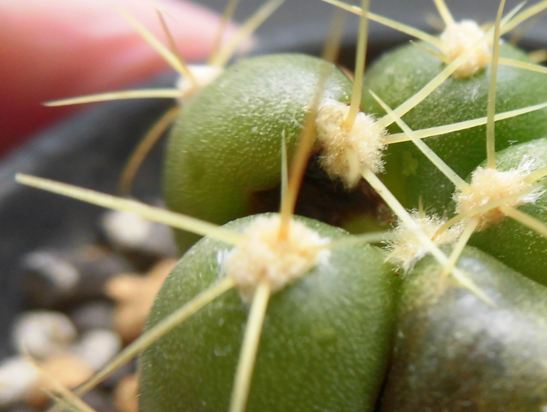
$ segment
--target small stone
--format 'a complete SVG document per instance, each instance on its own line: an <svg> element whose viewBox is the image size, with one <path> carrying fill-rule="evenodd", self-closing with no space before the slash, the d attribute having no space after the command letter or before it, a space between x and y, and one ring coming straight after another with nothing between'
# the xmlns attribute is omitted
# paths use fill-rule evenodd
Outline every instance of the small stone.
<svg viewBox="0 0 547 412"><path fill-rule="evenodd" d="M104 291L105 283L117 275L133 270L133 267L126 259L110 250L95 246L87 246L89 247L80 248L73 256L76 267L80 270L81 275L81 281L78 286L77 293L80 301L83 298L101 298L105 297Z"/></svg>
<svg viewBox="0 0 547 412"><path fill-rule="evenodd" d="M172 231L167 226L157 223L149 221L133 213L117 211L109 211L104 213L101 219L101 225L102 233L107 242L115 249L119 250L125 254L141 266L146 266L151 264L159 258L175 257L177 254L177 249L173 237Z"/></svg>
<svg viewBox="0 0 547 412"><path fill-rule="evenodd" d="M63 297L71 294L80 280L80 274L73 264L56 254L48 251L35 251L24 256L21 263L21 270L23 274L22 288L26 299L31 305L49 307L53 306L56 302L61 301Z"/></svg>
<svg viewBox="0 0 547 412"><path fill-rule="evenodd" d="M114 404L116 408L119 412L138 412L138 378L136 374L134 374L125 377L119 384L116 388L114 392Z"/></svg>
<svg viewBox="0 0 547 412"><path fill-rule="evenodd" d="M53 378L59 384L71 390L80 385L92 376L93 370L83 361L74 355L68 354L53 356L39 364L40 369L39 376L27 398L27 403L38 408L42 407L47 403L48 399L46 392L55 392L55 385L52 381Z"/></svg>
<svg viewBox="0 0 547 412"><path fill-rule="evenodd" d="M165 279L173 268L176 262L175 260L167 259L156 264L145 276L128 274L119 276L109 281L106 287L108 296L115 300L117 304L114 315L114 322L115 328L125 342L133 341L141 332L157 293L161 287Z"/></svg>
<svg viewBox="0 0 547 412"><path fill-rule="evenodd" d="M23 294L27 304L34 307L55 308L61 307L84 300L104 297L104 285L106 281L116 274L130 270L131 268L126 260L104 249L96 247L85 247L70 251L63 251L47 250L37 251L27 254L20 263L20 270L22 278L22 286Z"/></svg>
<svg viewBox="0 0 547 412"><path fill-rule="evenodd" d="M0 410L17 402L24 400L31 389L33 388L39 377L38 371L31 363L21 356L17 356L4 360L0 365Z"/></svg>
<svg viewBox="0 0 547 412"><path fill-rule="evenodd" d="M77 307L69 314L72 320L80 332L83 332L94 329L113 329L113 324L112 320L114 308L112 303L103 301L94 301Z"/></svg>
<svg viewBox="0 0 547 412"><path fill-rule="evenodd" d="M86 332L78 343L72 347L72 353L88 364L95 372L107 364L121 348L121 339L116 333L110 330L102 329L97 329Z"/></svg>
<svg viewBox="0 0 547 412"><path fill-rule="evenodd" d="M85 404L89 406L93 410L99 412L117 412L110 395L104 391L100 390L93 390L85 395L82 399Z"/></svg>
<svg viewBox="0 0 547 412"><path fill-rule="evenodd" d="M64 352L77 336L77 331L71 320L65 315L59 312L47 311L34 311L32 312L27 312L19 316L15 323L12 337L14 345L20 352L27 353L34 358L41 359Z"/></svg>

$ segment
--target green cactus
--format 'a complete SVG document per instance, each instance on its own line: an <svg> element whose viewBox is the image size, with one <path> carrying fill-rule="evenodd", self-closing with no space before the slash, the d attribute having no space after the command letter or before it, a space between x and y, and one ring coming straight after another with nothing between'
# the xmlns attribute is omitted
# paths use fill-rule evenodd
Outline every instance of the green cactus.
<svg viewBox="0 0 547 412"><path fill-rule="evenodd" d="M467 404L487 410L538 410L545 405L545 275L546 226L544 182L546 151L544 137L547 131L545 70L531 62L522 50L500 43L500 36L540 11L543 5L512 11L502 19L503 1L493 27L484 32L476 23L455 23L443 0L434 1L447 27L439 38L370 13L365 0L360 8L325 0L362 16L355 81L327 61L298 54L262 56L239 61L184 101L184 107L171 134L164 167L164 194L171 212L35 178L20 176L21 182L117 209L130 210L194 234L177 234L181 249L187 249L201 234L206 236L184 255L158 295L145 334L77 392L83 394L140 351L141 407L144 411L197 410L296 410L376 410L380 399L383 410L468 410ZM293 218L298 191L304 177L315 174L346 192L364 188L385 202L399 222L392 233L366 233L363 239L309 218ZM361 87L365 57L366 16L420 38L424 43L402 47L385 55L367 72L365 88ZM280 189L280 214L248 216L256 211L256 195ZM394 333L397 337L391 370L387 371ZM514 190L505 173L524 188ZM531 326L518 337L509 329L522 330L524 324ZM384 379L388 380L385 392L379 393ZM224 226L214 225L245 216ZM519 272L509 269L486 252ZM336 214L336 201L329 205ZM467 242L483 250L466 247Z"/></svg>

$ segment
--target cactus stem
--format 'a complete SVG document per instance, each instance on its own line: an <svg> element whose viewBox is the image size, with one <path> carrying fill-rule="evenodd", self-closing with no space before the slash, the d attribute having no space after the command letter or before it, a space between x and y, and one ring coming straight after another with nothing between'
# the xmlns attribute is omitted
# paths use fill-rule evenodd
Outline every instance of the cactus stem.
<svg viewBox="0 0 547 412"><path fill-rule="evenodd" d="M483 40L480 38L471 45L454 60L450 63L421 89L394 110L398 117L402 117L428 97L432 93L462 65L463 65L470 54L474 52L474 48ZM393 123L391 116L387 115L377 121L381 128L386 128ZM522 7L518 6L510 11L501 21L502 26L517 13ZM486 34L487 37L492 30L491 28ZM329 2L334 0L323 0Z"/></svg>
<svg viewBox="0 0 547 412"><path fill-rule="evenodd" d="M544 223L513 207L507 206L499 207L505 215L515 220L523 225L528 227L540 234L547 239L547 227Z"/></svg>
<svg viewBox="0 0 547 412"><path fill-rule="evenodd" d="M503 26L501 30L501 35L511 31L521 24L525 21L533 17L538 14L547 9L547 0L542 1L533 5L517 14L517 13L505 24ZM516 7L520 10L524 4L523 2Z"/></svg>
<svg viewBox="0 0 547 412"><path fill-rule="evenodd" d="M281 178L280 199L280 203L279 208L282 208L283 202L287 195L288 185L288 158L287 149L285 129L284 131L283 129L281 139Z"/></svg>
<svg viewBox="0 0 547 412"><path fill-rule="evenodd" d="M447 263L442 267L442 271L440 277L445 278L451 273L456 266L457 262L469 240L472 235L476 229L479 223L479 219L471 219L466 225L463 229L461 235L455 244L453 249L450 255Z"/></svg>
<svg viewBox="0 0 547 412"><path fill-rule="evenodd" d="M547 67L538 64L530 63L513 59L507 58L499 58L499 64L502 65L521 69L539 73L543 74L547 74Z"/></svg>
<svg viewBox="0 0 547 412"><path fill-rule="evenodd" d="M73 105L118 100L152 98L178 98L180 95L180 91L175 88L166 88L164 89L145 89L118 91L80 96L71 98L61 99L45 102L44 105L48 107L53 107Z"/></svg>
<svg viewBox="0 0 547 412"><path fill-rule="evenodd" d="M229 412L244 412L248 397L257 353L265 316L269 299L271 295L271 287L267 281L261 281L256 290L253 297L250 312L245 331L243 343L240 351L240 355L234 381L234 385Z"/></svg>
<svg viewBox="0 0 547 412"><path fill-rule="evenodd" d="M45 102L44 105L48 107L54 107L101 102L119 100L157 98L162 98L177 99L181 102L197 90L192 83L188 81L186 77L180 77L175 88L141 89L126 90L86 95L61 99ZM221 74L222 70L217 67L201 65L190 65L189 68L200 89L216 79Z"/></svg>
<svg viewBox="0 0 547 412"><path fill-rule="evenodd" d="M496 106L497 74L500 55L500 28L501 20L505 4L505 0L501 0L497 12L494 28L492 57L490 67L490 81L488 93L487 108L486 141L487 167L494 168L496 167L495 131L495 119L494 121Z"/></svg>
<svg viewBox="0 0 547 412"><path fill-rule="evenodd" d="M96 411L87 404L78 396L63 384L59 382L55 376L43 369L35 358L31 354L24 350L23 356L47 381L51 389L41 388L54 402L54 406L48 410L51 412L62 410L73 410L79 412L94 412Z"/></svg>
<svg viewBox="0 0 547 412"><path fill-rule="evenodd" d="M321 57L328 62L335 62L339 54L346 17L340 10L336 9L330 22L326 38L326 40ZM339 69L342 70L350 80L353 80L353 74L350 70L346 70L342 67Z"/></svg>
<svg viewBox="0 0 547 412"><path fill-rule="evenodd" d="M391 28L395 30L433 45L436 47L440 47L440 42L438 38L416 28L379 15L368 11L367 15L368 19ZM339 0L322 0L322 1L349 12L358 15L366 14L360 7L347 4Z"/></svg>
<svg viewBox="0 0 547 412"><path fill-rule="evenodd" d="M403 116L423 101L432 93L447 79L456 71L458 67L464 63L468 53L473 49L469 49L468 51L463 53L448 65L415 94L408 99L393 111L399 117ZM394 122L390 115L387 115L377 121L382 128L386 128Z"/></svg>
<svg viewBox="0 0 547 412"><path fill-rule="evenodd" d="M413 132L407 124L384 102L373 92L370 92L373 97L382 107L386 112L397 124L425 156L458 188L463 188L469 185L449 167L443 160L420 139L414 136Z"/></svg>
<svg viewBox="0 0 547 412"><path fill-rule="evenodd" d="M179 67L182 71L181 74L191 83L192 89L196 89L201 86L187 63L179 51L174 38L168 26L161 10L156 9L156 13L163 31L166 35L169 47L171 51L175 57L178 61Z"/></svg>
<svg viewBox="0 0 547 412"><path fill-rule="evenodd" d="M290 174L285 195L281 202L280 215L281 213L281 223L279 229L279 240L285 239L288 233L292 215L293 215L299 190L303 179L306 167L315 139L316 129L315 124L315 120L317 116L318 107L322 97L327 79L331 73L331 70L324 70L319 76L318 84L310 105L310 109L306 112L303 123L303 127L299 137L297 149L295 154L291 162ZM327 43L327 50L329 43Z"/></svg>
<svg viewBox="0 0 547 412"><path fill-rule="evenodd" d="M286 189L282 191L281 203L280 207L281 221L279 232L279 240L284 239L288 233L291 217L294 211L298 194L304 175L307 163L312 150L315 139L316 129L316 119L319 106L324 90L326 82L332 72L332 68L323 70L319 75L319 79L316 89L309 106L310 108L304 118L302 130L299 137L299 141L296 152L291 163L291 176L286 181ZM323 49L322 55L323 59L329 62L335 61L338 53L341 40L343 21L336 13L331 22L327 39Z"/></svg>
<svg viewBox="0 0 547 412"><path fill-rule="evenodd" d="M201 220L148 205L134 200L121 198L91 190L51 180L22 174L16 174L16 181L22 184L75 199L92 204L115 210L131 212L139 215L149 220L165 224L172 227L192 232L201 235L210 237L229 244L235 245L242 239L242 235L237 233Z"/></svg>
<svg viewBox="0 0 547 412"><path fill-rule="evenodd" d="M233 288L235 284L232 278L228 277L224 278L198 295L189 302L179 308L138 338L123 350L102 369L98 372L88 381L77 389L76 394L82 396L94 388L115 371L168 333L175 327L179 325L213 301Z"/></svg>
<svg viewBox="0 0 547 412"><path fill-rule="evenodd" d="M212 65L212 63L217 57L222 45L224 35L229 21L231 21L235 13L239 0L228 0L226 5L223 11L220 23L213 44L211 55L209 56L208 63Z"/></svg>
<svg viewBox="0 0 547 412"><path fill-rule="evenodd" d="M176 71L183 76L187 70L187 66L179 59L178 55L164 45L141 23L126 10L119 6L115 6L115 8L118 12L133 28L157 53L161 55L168 64Z"/></svg>
<svg viewBox="0 0 547 412"><path fill-rule="evenodd" d="M71 395L67 395L72 392L65 388L66 392L63 392L59 389L55 392L45 389L41 390L52 400L53 406L47 412L58 412L68 410L76 412L98 412L94 409L93 409L82 401L80 403L76 403L74 399L77 396L73 394Z"/></svg>
<svg viewBox="0 0 547 412"><path fill-rule="evenodd" d="M419 139L442 135L475 127L485 125L489 119L485 116L479 118L467 120L450 124L423 129L413 131L414 136ZM504 112L498 113L494 116L494 121L500 121L508 119L543 109L547 107L547 102L525 107ZM388 145L412 140L403 132L401 133L396 133L386 136L385 142Z"/></svg>
<svg viewBox="0 0 547 412"><path fill-rule="evenodd" d="M366 63L366 56L368 33L368 25L367 14L369 10L369 0L361 0L361 8L364 12L360 17L358 40L356 55L355 74L353 85L350 107L346 118L344 122L344 129L349 132L353 127L356 118L360 108L361 97Z"/></svg>
<svg viewBox="0 0 547 412"><path fill-rule="evenodd" d="M368 22L367 17L370 1L362 0L361 5L365 13L361 14L356 55L355 74L352 91L350 106L331 100L322 103L318 111L315 123L319 142L322 150L321 161L323 167L331 177L340 178L348 188L354 187L360 178L360 169L366 165L376 172L382 168L381 153L384 146L382 142L385 131L377 128L373 119L360 111L361 94L366 63L366 53L368 33ZM329 42L325 48L328 50Z"/></svg>
<svg viewBox="0 0 547 412"><path fill-rule="evenodd" d="M260 7L253 16L250 17L243 25L235 36L221 48L217 54L209 61L212 66L224 67L233 56L234 54L243 42L250 38L253 32L265 21L283 4L285 0L269 0Z"/></svg>
<svg viewBox="0 0 547 412"><path fill-rule="evenodd" d="M454 23L454 19L451 13L444 0L434 0L435 6L445 25L446 26L448 26Z"/></svg>
<svg viewBox="0 0 547 412"><path fill-rule="evenodd" d="M529 58L535 63L539 64L547 61L547 49L539 49L533 51L528 54Z"/></svg>
<svg viewBox="0 0 547 412"><path fill-rule="evenodd" d="M181 110L180 106L174 106L167 110L144 136L131 154L124 167L119 182L119 189L123 196L128 196L131 192L134 179L142 163L156 143L163 135L176 118Z"/></svg>
<svg viewBox="0 0 547 412"><path fill-rule="evenodd" d="M434 243L420 227L412 217L383 183L374 173L367 169L365 169L362 174L363 178L368 182L383 199L401 221L405 225L411 230L415 232L418 241L427 247L428 251L441 265L445 265L449 259L446 256ZM480 299L491 306L495 306L494 302L463 272L459 268L455 268L451 272L460 285L468 290Z"/></svg>

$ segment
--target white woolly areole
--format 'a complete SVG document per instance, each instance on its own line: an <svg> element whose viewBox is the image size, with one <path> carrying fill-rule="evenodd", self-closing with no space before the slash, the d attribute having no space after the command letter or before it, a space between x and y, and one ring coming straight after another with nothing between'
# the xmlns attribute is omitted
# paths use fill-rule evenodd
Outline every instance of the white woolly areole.
<svg viewBox="0 0 547 412"><path fill-rule="evenodd" d="M347 130L344 124L350 109L347 105L328 98L319 108L316 120L317 136L322 151L320 162L325 171L332 177L341 179L346 187L351 188L357 184L361 177L362 170L367 168L376 173L381 172L383 168L382 153L385 148L384 138L387 133L385 129L379 127L373 117L362 112L357 114L351 130Z"/></svg>
<svg viewBox="0 0 547 412"><path fill-rule="evenodd" d="M189 65L188 68L193 75L197 83L197 87L195 87L192 81L183 76L178 79L176 86L181 91L181 100L189 97L192 93L209 84L218 78L223 71L223 68L217 66L207 65Z"/></svg>
<svg viewBox="0 0 547 412"><path fill-rule="evenodd" d="M508 206L513 207L535 202L541 195L543 191L534 183L528 181L527 176L535 169L534 162L526 157L518 167L507 171L502 171L491 168L478 167L472 174L470 185L454 194L454 199L456 203L456 213L461 214L466 214L471 212L475 209L491 203L506 200L501 206ZM474 217L479 218L478 230L484 229L492 224L499 222L505 216L498 206Z"/></svg>
<svg viewBox="0 0 547 412"><path fill-rule="evenodd" d="M469 77L484 68L489 64L492 53L489 40L484 32L477 23L471 20L462 20L462 21L450 24L440 36L441 44L441 50L447 59L447 63L451 63L464 53L471 49L465 60L454 73L454 77L463 78Z"/></svg>
<svg viewBox="0 0 547 412"><path fill-rule="evenodd" d="M406 272L410 271L418 261L428 253L429 249L420 239L415 231L404 224L400 222L393 232L394 238L388 244L388 248L389 252L386 259L398 266ZM436 216L425 216L415 211L412 214L413 219L429 239L430 238L437 246L451 244L457 241L462 231L462 225L455 225L446 230L439 232L439 230L447 221Z"/></svg>
<svg viewBox="0 0 547 412"><path fill-rule="evenodd" d="M278 291L288 284L301 277L314 266L327 262L330 254L329 249L325 247L329 242L329 238L324 238L298 221L291 220L288 233L285 239L279 240L279 233L281 221L280 216L271 216L269 217L259 217L246 228L243 241L236 246L228 255L224 262L226 274L234 279L243 299L249 301L252 297L256 288L261 281L269 282L272 292Z"/></svg>

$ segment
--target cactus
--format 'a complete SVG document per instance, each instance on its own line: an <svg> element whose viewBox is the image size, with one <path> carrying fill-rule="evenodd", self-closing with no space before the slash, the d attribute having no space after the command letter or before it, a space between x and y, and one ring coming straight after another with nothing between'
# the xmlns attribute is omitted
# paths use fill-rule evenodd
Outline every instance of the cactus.
<svg viewBox="0 0 547 412"><path fill-rule="evenodd" d="M192 248L178 264L158 296L147 328L152 327L201 291L217 282L222 274L236 282L236 291L225 295L200 312L184 327L178 328L143 354L140 366L142 393L140 403L142 411L177 411L183 403L190 410L228 410L233 389L232 408L239 394L233 387L233 373L238 367L239 347L248 311L250 323L259 300L257 281L270 281L272 295L266 313L247 406L249 410L372 410L385 375L394 319L395 296L398 280L391 272L380 249L357 243L351 245L340 243L349 236L342 231L312 220L294 220L287 241L277 242L280 220L278 215L259 215L236 220L225 227L240 231L250 238L231 250L220 242L204 239ZM306 273L300 273L298 261L309 258L310 262L301 262ZM284 285L287 273L296 269L290 276L288 285ZM253 330L246 329L244 343ZM322 243L323 249L312 250Z"/></svg>
<svg viewBox="0 0 547 412"><path fill-rule="evenodd" d="M502 19L505 1L501 1L495 24L485 32L475 23L456 23L442 0L434 1L447 29L439 38L368 12L368 1L355 8L335 0L326 1L361 16L355 80L351 80L329 62L301 55L277 55L251 58L235 64L188 98L171 136L165 168L165 196L172 211L161 210L143 204L32 177L19 176L20 182L111 208L127 210L204 237L184 255L159 294L145 333L76 393L82 395L132 357L141 353L141 406L143 410L271 410L375 410L395 333L398 337L393 364L381 405L387 410L442 408L458 411L465 401L490 410L533 410L545 406L544 373L529 368L520 375L493 376L493 369L544 361L543 328L525 340L485 336L487 355L467 356L470 348L450 341L459 330L476 343L479 331L497 332L488 328L488 316L505 316L520 325L523 317L537 325L545 324L544 249L547 235L544 209L545 139L532 140L545 135L547 98L544 68L525 60L523 52L500 44L500 36L547 6L512 10ZM349 194L362 184L375 191L399 220L393 232L352 235L317 221L294 216L297 196L303 181L319 171L323 183L336 184ZM378 62L362 87L365 61L367 17L414 35L436 49L411 46L394 51ZM217 226L251 213L254 193L273 189L281 191L279 215L255 215ZM449 385L482 364L486 370L472 385L446 397ZM522 273L513 271L484 253L465 246L470 242ZM403 290L397 323L393 315L399 287ZM488 391L498 383L504 392L499 400ZM184 250L196 237L179 236ZM485 321L470 332L479 311ZM387 243L387 251L367 243ZM481 91L476 99L469 95L470 89ZM468 301L474 310L460 310ZM451 359L444 346L459 356ZM457 109L470 98L473 104ZM498 248L498 238L509 240ZM454 372L451 361L462 367ZM416 334L410 323L417 319ZM523 350L535 359L523 358Z"/></svg>
<svg viewBox="0 0 547 412"><path fill-rule="evenodd" d="M408 208L417 208L420 197L430 212L444 214L449 204L454 187L424 156L411 142L390 145L386 155L386 173L383 177L391 190ZM489 85L490 69L486 68L468 78L450 78L429 97L403 118L410 128L417 130L480 117L486 115ZM437 58L413 45L407 45L386 54L371 67L367 80L367 87L382 97L389 106L396 107L413 94L424 84L442 70L442 64ZM481 162L486 158L486 146L484 142L485 128L480 126L440 136L431 136L425 141L459 176L466 176ZM528 72L514 67L502 66L498 74L496 101L496 110L502 112L546 102L547 94L547 85L544 74ZM496 150L501 150L517 142L524 142L544 135L547 131L547 118L545 109L499 122L496 125ZM502 55L527 62L527 54L505 43L500 50ZM382 113L382 108L370 97L365 106L372 113ZM391 130L395 133L399 131L395 124Z"/></svg>
<svg viewBox="0 0 547 412"><path fill-rule="evenodd" d="M547 243L546 237L532 228L523 225L513 220L503 219L498 210L494 210L493 215L489 216L482 223L483 228L470 238L470 244L475 246L485 251L519 272L547 286L547 276L545 270ZM522 212L540 222L547 222L547 196L545 186L545 180L543 176L547 160L547 138L541 138L507 148L497 154L499 175L504 184L510 183L510 190L518 188L514 202ZM477 180L477 175L485 170L482 164L479 169L475 170L469 179L470 181ZM488 185L493 186L494 177L490 176ZM497 193L491 193L493 198Z"/></svg>
<svg viewBox="0 0 547 412"><path fill-rule="evenodd" d="M164 192L168 208L220 224L253 213L253 204L260 192L275 188L279 185L281 165L281 135L285 139L288 156L292 157L305 112L305 107L311 100L320 75L325 71L333 71L326 82L323 98L348 103L351 91L351 82L335 67L320 59L298 54L255 57L243 60L230 67L213 83L187 102L173 130L166 155L164 175ZM196 239L182 233L178 235L179 244L184 251ZM219 174L219 164L223 170ZM204 116L209 120L203 123Z"/></svg>
<svg viewBox="0 0 547 412"><path fill-rule="evenodd" d="M491 411L541 411L545 401L547 370L541 362L547 354L547 348L540 343L547 339L545 319L547 315L547 290L543 286L523 277L484 253L470 247L464 251L458 265L469 273L479 286L493 297L495 305L488 304L453 284L439 285L437 276L438 264L427 257L418 264L404 284L399 309L399 323L392 367L386 388L382 410L389 411L440 410L463 411L481 408Z"/></svg>

